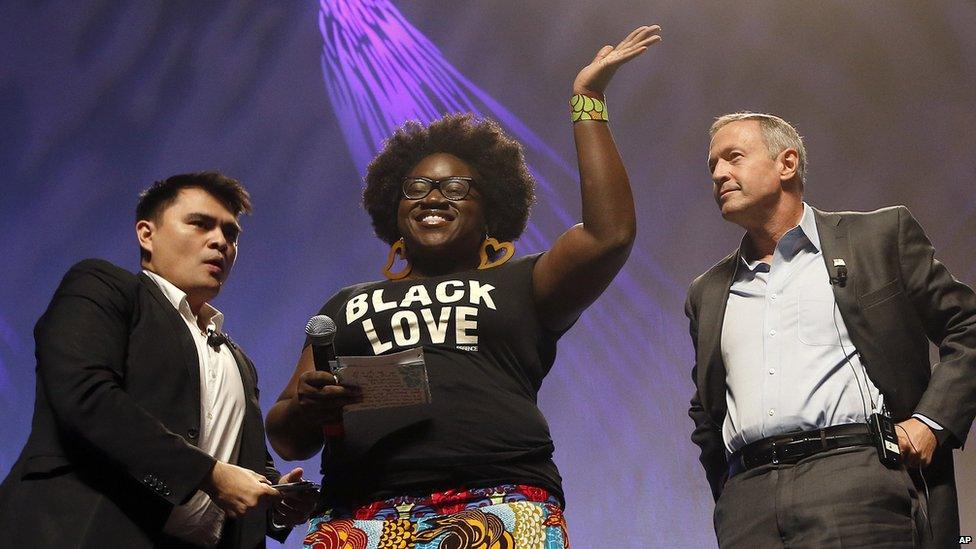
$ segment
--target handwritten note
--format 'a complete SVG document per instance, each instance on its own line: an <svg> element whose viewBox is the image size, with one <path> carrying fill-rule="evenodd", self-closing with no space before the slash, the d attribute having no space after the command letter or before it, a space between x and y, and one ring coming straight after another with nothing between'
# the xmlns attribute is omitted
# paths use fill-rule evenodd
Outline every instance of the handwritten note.
<svg viewBox="0 0 976 549"><path fill-rule="evenodd" d="M357 386L362 389L363 402L345 406L346 413L364 410L395 407L430 403L431 397L428 377L422 347L387 355L368 357L338 357L335 374L342 385Z"/></svg>

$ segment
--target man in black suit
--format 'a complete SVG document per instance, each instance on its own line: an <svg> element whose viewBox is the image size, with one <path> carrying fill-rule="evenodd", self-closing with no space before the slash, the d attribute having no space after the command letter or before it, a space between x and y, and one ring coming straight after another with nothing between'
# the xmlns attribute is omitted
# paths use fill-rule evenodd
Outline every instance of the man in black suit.
<svg viewBox="0 0 976 549"><path fill-rule="evenodd" d="M934 249L919 225L903 205L867 213L817 211L802 201L806 161L802 140L793 127L778 117L755 113L738 113L718 118L711 128L709 163L715 197L724 218L746 229L740 248L696 279L690 286L686 308L697 359L693 374L696 389L689 413L696 425L691 440L701 448L701 460L716 501L714 523L721 547L833 546L944 547L958 543L959 523L951 450L963 445L976 413L976 294L954 278L934 256ZM874 413L891 418L902 464L883 466L869 422ZM941 361L931 367L928 358L929 340L939 347Z"/></svg>
<svg viewBox="0 0 976 549"><path fill-rule="evenodd" d="M3 547L263 547L266 532L282 540L294 524L304 521L312 504L310 496L283 498L270 483L300 480L300 467L280 478L266 449L254 366L239 348L219 332L224 316L209 304L227 279L236 258L240 213L250 213L250 198L239 182L215 172L178 175L156 183L141 195L137 210L136 234L141 248L143 273L136 275L101 260L84 260L69 270L36 327L37 387L32 430L24 450L0 488L0 528Z"/></svg>

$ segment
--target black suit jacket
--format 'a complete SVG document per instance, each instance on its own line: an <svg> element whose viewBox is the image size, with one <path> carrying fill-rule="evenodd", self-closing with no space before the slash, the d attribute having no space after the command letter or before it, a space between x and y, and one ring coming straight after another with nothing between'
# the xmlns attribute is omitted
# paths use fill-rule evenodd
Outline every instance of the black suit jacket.
<svg viewBox="0 0 976 549"><path fill-rule="evenodd" d="M84 260L69 270L35 329L37 368L36 400L31 432L24 450L0 488L0 547L150 547L162 545L161 530L174 506L187 501L214 465L214 458L196 447L200 430L200 382L196 347L182 319L154 282L143 274L135 275L102 260ZM236 346L230 345L244 384L246 401L238 464L275 480L279 477L266 450L254 366ZM221 547L263 547L267 517L262 514L227 523Z"/></svg>
<svg viewBox="0 0 976 549"><path fill-rule="evenodd" d="M955 279L934 256L934 249L920 226L903 205L866 213L814 211L824 260L829 273L834 273L833 259L843 258L849 270L845 286L832 286L837 305L870 378L885 396L885 402L895 421L905 420L917 411L946 428L931 466L924 472L930 490L929 511L936 538L956 544L959 527L951 449L963 445L976 413L976 293ZM734 252L691 283L685 308L697 357L692 376L696 387L689 413L695 424L692 441L701 448L701 460L715 499L721 494L728 467L721 430L726 414L726 369L721 357L721 334L729 292L738 259L738 252ZM941 361L933 367L929 361L929 340L939 347Z"/></svg>

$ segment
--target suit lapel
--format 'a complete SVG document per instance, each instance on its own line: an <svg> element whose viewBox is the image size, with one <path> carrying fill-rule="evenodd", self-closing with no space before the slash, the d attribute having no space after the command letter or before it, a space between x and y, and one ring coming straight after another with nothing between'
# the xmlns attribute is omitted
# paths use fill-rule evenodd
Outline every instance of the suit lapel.
<svg viewBox="0 0 976 549"><path fill-rule="evenodd" d="M837 273L834 264L835 259L842 259L848 267L847 282L842 286L838 284L833 284L832 289L837 306L852 338L856 335L852 331L852 320L859 311L856 294L858 269L851 267L857 263L848 231L848 225L840 214L828 213L813 209L815 219L821 243L821 252L829 276L833 276Z"/></svg>
<svg viewBox="0 0 976 549"><path fill-rule="evenodd" d="M863 233L852 234L850 220L837 213L830 213L814 210L821 239L823 257L829 273L834 274L833 259L844 259L848 269L847 282L844 287L835 284L832 288L836 303L854 348L859 352L861 363L870 379L885 394L897 394L896 383L891 383L891 375L885 365L885 355L877 345L884 343L872 335L873 331L867 323L867 319L863 313L858 296L863 288L869 287L870 277L880 275L871 273L862 262L862 257L855 254L855 238L866 238Z"/></svg>
<svg viewBox="0 0 976 549"><path fill-rule="evenodd" d="M245 399L245 406L243 422L241 431L240 448L237 464L255 471L261 474L267 474L266 467L267 456L263 428L263 420L258 399L258 392L256 388L256 377L248 361L239 347L230 340L226 346L234 358L241 376Z"/></svg>
<svg viewBox="0 0 976 549"><path fill-rule="evenodd" d="M699 322L699 343L700 363L703 367L699 367L698 378L699 387L705 388L700 394L703 408L709 411L715 421L724 421L725 412L726 372L721 355L721 337L730 289L739 256L737 250L721 262L713 272L703 289Z"/></svg>
<svg viewBox="0 0 976 549"><path fill-rule="evenodd" d="M189 332L185 322L171 302L165 297L156 283L144 273L139 273L140 280L155 301L160 310L173 330L173 334L180 343L180 349L186 371L190 378L198 382L190 385L194 388L194 398L197 403L200 399L199 386L200 378L199 363L196 346Z"/></svg>

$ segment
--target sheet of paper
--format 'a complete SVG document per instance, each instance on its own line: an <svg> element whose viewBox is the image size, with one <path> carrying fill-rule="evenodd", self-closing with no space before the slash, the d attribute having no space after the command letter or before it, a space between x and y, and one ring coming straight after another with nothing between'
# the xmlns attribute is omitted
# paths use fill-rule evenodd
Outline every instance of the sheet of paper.
<svg viewBox="0 0 976 549"><path fill-rule="evenodd" d="M335 374L341 384L361 387L364 401L357 404L348 405L343 408L347 413L362 410L396 407L430 403L431 397L425 362L422 348L413 348L393 354L369 357L361 356L338 357Z"/></svg>

